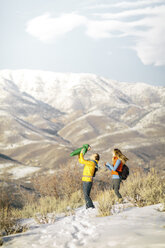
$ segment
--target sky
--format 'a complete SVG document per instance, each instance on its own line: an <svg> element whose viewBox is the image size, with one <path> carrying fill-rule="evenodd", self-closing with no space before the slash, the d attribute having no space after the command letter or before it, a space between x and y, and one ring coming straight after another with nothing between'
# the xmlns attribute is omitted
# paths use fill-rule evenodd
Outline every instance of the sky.
<svg viewBox="0 0 165 248"><path fill-rule="evenodd" d="M80 0L11 0L0 0L0 70L5 69L30 69L52 71L57 72L90 73L123 82L145 82L154 85L165 86L165 0Z"/></svg>

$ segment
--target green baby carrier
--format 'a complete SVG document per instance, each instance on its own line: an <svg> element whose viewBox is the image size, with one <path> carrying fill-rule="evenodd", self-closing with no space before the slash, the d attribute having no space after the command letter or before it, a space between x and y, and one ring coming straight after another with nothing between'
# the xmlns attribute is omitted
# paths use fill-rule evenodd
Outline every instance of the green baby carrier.
<svg viewBox="0 0 165 248"><path fill-rule="evenodd" d="M87 151L89 146L88 144L84 144L82 147L78 148L72 152L70 154L71 157L77 155L79 155L82 149L85 149L83 150L83 154L84 156Z"/></svg>

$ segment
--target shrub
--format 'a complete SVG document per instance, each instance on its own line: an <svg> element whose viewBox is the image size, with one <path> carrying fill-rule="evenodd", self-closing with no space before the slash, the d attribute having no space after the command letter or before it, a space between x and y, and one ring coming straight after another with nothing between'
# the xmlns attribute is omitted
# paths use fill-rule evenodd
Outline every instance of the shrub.
<svg viewBox="0 0 165 248"><path fill-rule="evenodd" d="M44 176L41 175L33 178L34 192L27 193L24 191L19 190L19 194L14 194L12 189L3 185L0 188L1 197L0 202L0 230L4 230L5 233L8 234L25 231L28 227L21 227L18 223L18 219L25 218L34 217L38 223L48 223L51 221L55 221L55 214L64 212L66 216L73 213L74 209L84 204L84 198L82 192L82 184L81 180L82 174L81 170L77 165L73 166L69 164L59 170L52 175ZM163 203L165 212L165 181L153 168L148 174L141 171L130 175L127 180L122 183L120 191L123 197L131 201L138 206L144 206L154 204ZM115 203L116 197L113 190L111 190L111 184L110 173L108 173L104 170L101 170L96 176L91 193L93 199L98 201L98 206L99 216L104 216L111 215L113 206ZM53 213L52 218L48 214Z"/></svg>
<svg viewBox="0 0 165 248"><path fill-rule="evenodd" d="M125 197L129 197L136 205L141 206L145 206L154 204L161 203L165 197L165 182L163 178L153 169L148 173L147 174L143 173L140 173L134 174L129 177L126 182L123 182L123 184L121 188L121 194Z"/></svg>
<svg viewBox="0 0 165 248"><path fill-rule="evenodd" d="M129 176L127 180L122 183L121 182L121 187L120 191L124 199L125 198L126 198L131 202L140 207L161 203L163 204L163 210L161 211L165 211L165 181L153 168L149 173L139 172L136 173ZM113 191L111 190L105 190L107 191L100 192L98 196L97 196L99 215L102 216L106 216L111 214L112 206L114 205L115 201L115 196Z"/></svg>
<svg viewBox="0 0 165 248"><path fill-rule="evenodd" d="M56 218L57 217L53 214L50 216L47 215L49 214L44 214L46 215L42 214L38 213L39 214L36 214L34 218L37 223L40 224L51 224L55 222Z"/></svg>
<svg viewBox="0 0 165 248"><path fill-rule="evenodd" d="M73 209L77 208L83 205L84 204L84 200L83 195L81 190L78 191L73 193L70 198L69 201L69 206Z"/></svg>
<svg viewBox="0 0 165 248"><path fill-rule="evenodd" d="M46 222L51 218L47 218L48 213L59 213L63 212L67 215L74 211L72 210L84 204L82 193L81 175L82 174L77 166L72 166L68 164L64 168L57 171L54 175L42 176L43 175L33 178L33 183L35 191L27 192L17 187L17 192L13 192L12 187L8 187L9 184L4 183L5 186L1 185L0 190L1 195L0 204L0 228L6 235L17 232L23 231L27 228L19 226L17 221L21 218L26 218L33 217L38 218L38 222Z"/></svg>
<svg viewBox="0 0 165 248"><path fill-rule="evenodd" d="M104 169L99 169L99 172L97 173L95 179L94 177L94 182L92 188L91 195L92 199L95 199L96 201L98 194L98 192L108 190L112 188L112 184L111 175L110 173L106 173L108 172L103 168Z"/></svg>
<svg viewBox="0 0 165 248"><path fill-rule="evenodd" d="M62 167L52 175L44 176L46 175L37 176L33 178L32 182L35 189L42 196L53 196L57 198L59 197L61 198L66 196L70 196L73 193L79 190L81 190L81 178L82 174L79 167L76 165L66 164L68 165Z"/></svg>
<svg viewBox="0 0 165 248"><path fill-rule="evenodd" d="M14 218L13 214L12 209L4 208L5 209L1 209L0 214L0 226L1 234L7 235L19 233L26 231L28 228L27 226L23 226L19 224L17 220Z"/></svg>
<svg viewBox="0 0 165 248"><path fill-rule="evenodd" d="M4 245L3 244L3 241L1 237L0 239L0 246Z"/></svg>
<svg viewBox="0 0 165 248"><path fill-rule="evenodd" d="M115 195L113 191L114 190L108 190L100 192L99 193L97 197L98 205L99 216L107 216L111 215L111 211L113 206L115 202Z"/></svg>
<svg viewBox="0 0 165 248"><path fill-rule="evenodd" d="M26 231L24 230L28 228L26 227L24 227L19 224L18 223L14 216L13 212L13 208L15 211L15 207L22 206L22 204L18 195L15 191L16 189L12 186L11 182L6 183L2 182L0 186L0 196L1 194L0 203L0 236L4 235L8 235L11 234Z"/></svg>
<svg viewBox="0 0 165 248"><path fill-rule="evenodd" d="M14 218L18 219L19 218L27 218L34 217L39 223L39 220L46 223L47 215L47 214L52 213L56 214L64 212L62 213L68 214L74 209L78 207L83 205L84 203L81 190L76 192L74 192L71 196L67 196L62 199L60 198L56 198L52 196L44 196L33 202L34 203L27 204L21 209L12 209L12 213L14 217Z"/></svg>

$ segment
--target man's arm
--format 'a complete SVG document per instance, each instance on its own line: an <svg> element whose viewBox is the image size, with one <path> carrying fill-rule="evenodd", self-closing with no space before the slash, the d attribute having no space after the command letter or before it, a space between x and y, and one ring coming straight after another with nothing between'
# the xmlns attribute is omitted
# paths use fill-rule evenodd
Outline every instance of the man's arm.
<svg viewBox="0 0 165 248"><path fill-rule="evenodd" d="M79 162L79 163L87 165L91 165L91 161L85 160L83 154L83 148L80 153ZM93 163L94 163L94 162L93 161Z"/></svg>

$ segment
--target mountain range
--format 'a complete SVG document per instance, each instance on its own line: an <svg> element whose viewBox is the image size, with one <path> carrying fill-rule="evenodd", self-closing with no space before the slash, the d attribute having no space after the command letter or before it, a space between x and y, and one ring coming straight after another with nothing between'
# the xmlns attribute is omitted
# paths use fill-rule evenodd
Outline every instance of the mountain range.
<svg viewBox="0 0 165 248"><path fill-rule="evenodd" d="M72 158L68 155L74 149L82 146L82 144L87 143L91 145L92 149L89 153L96 152L100 153L101 157L100 165L107 161L111 162L112 150L116 147L122 150L129 159L128 165L132 168L140 168L147 169L151 167L155 167L159 170L164 170L165 132L165 87L157 87L142 83L134 83L118 82L95 75L89 74L57 73L53 72L29 70L1 70L0 75L0 167L1 174L7 173L8 176L15 179L26 178L36 172L51 172L67 163L76 163L78 158Z"/></svg>

